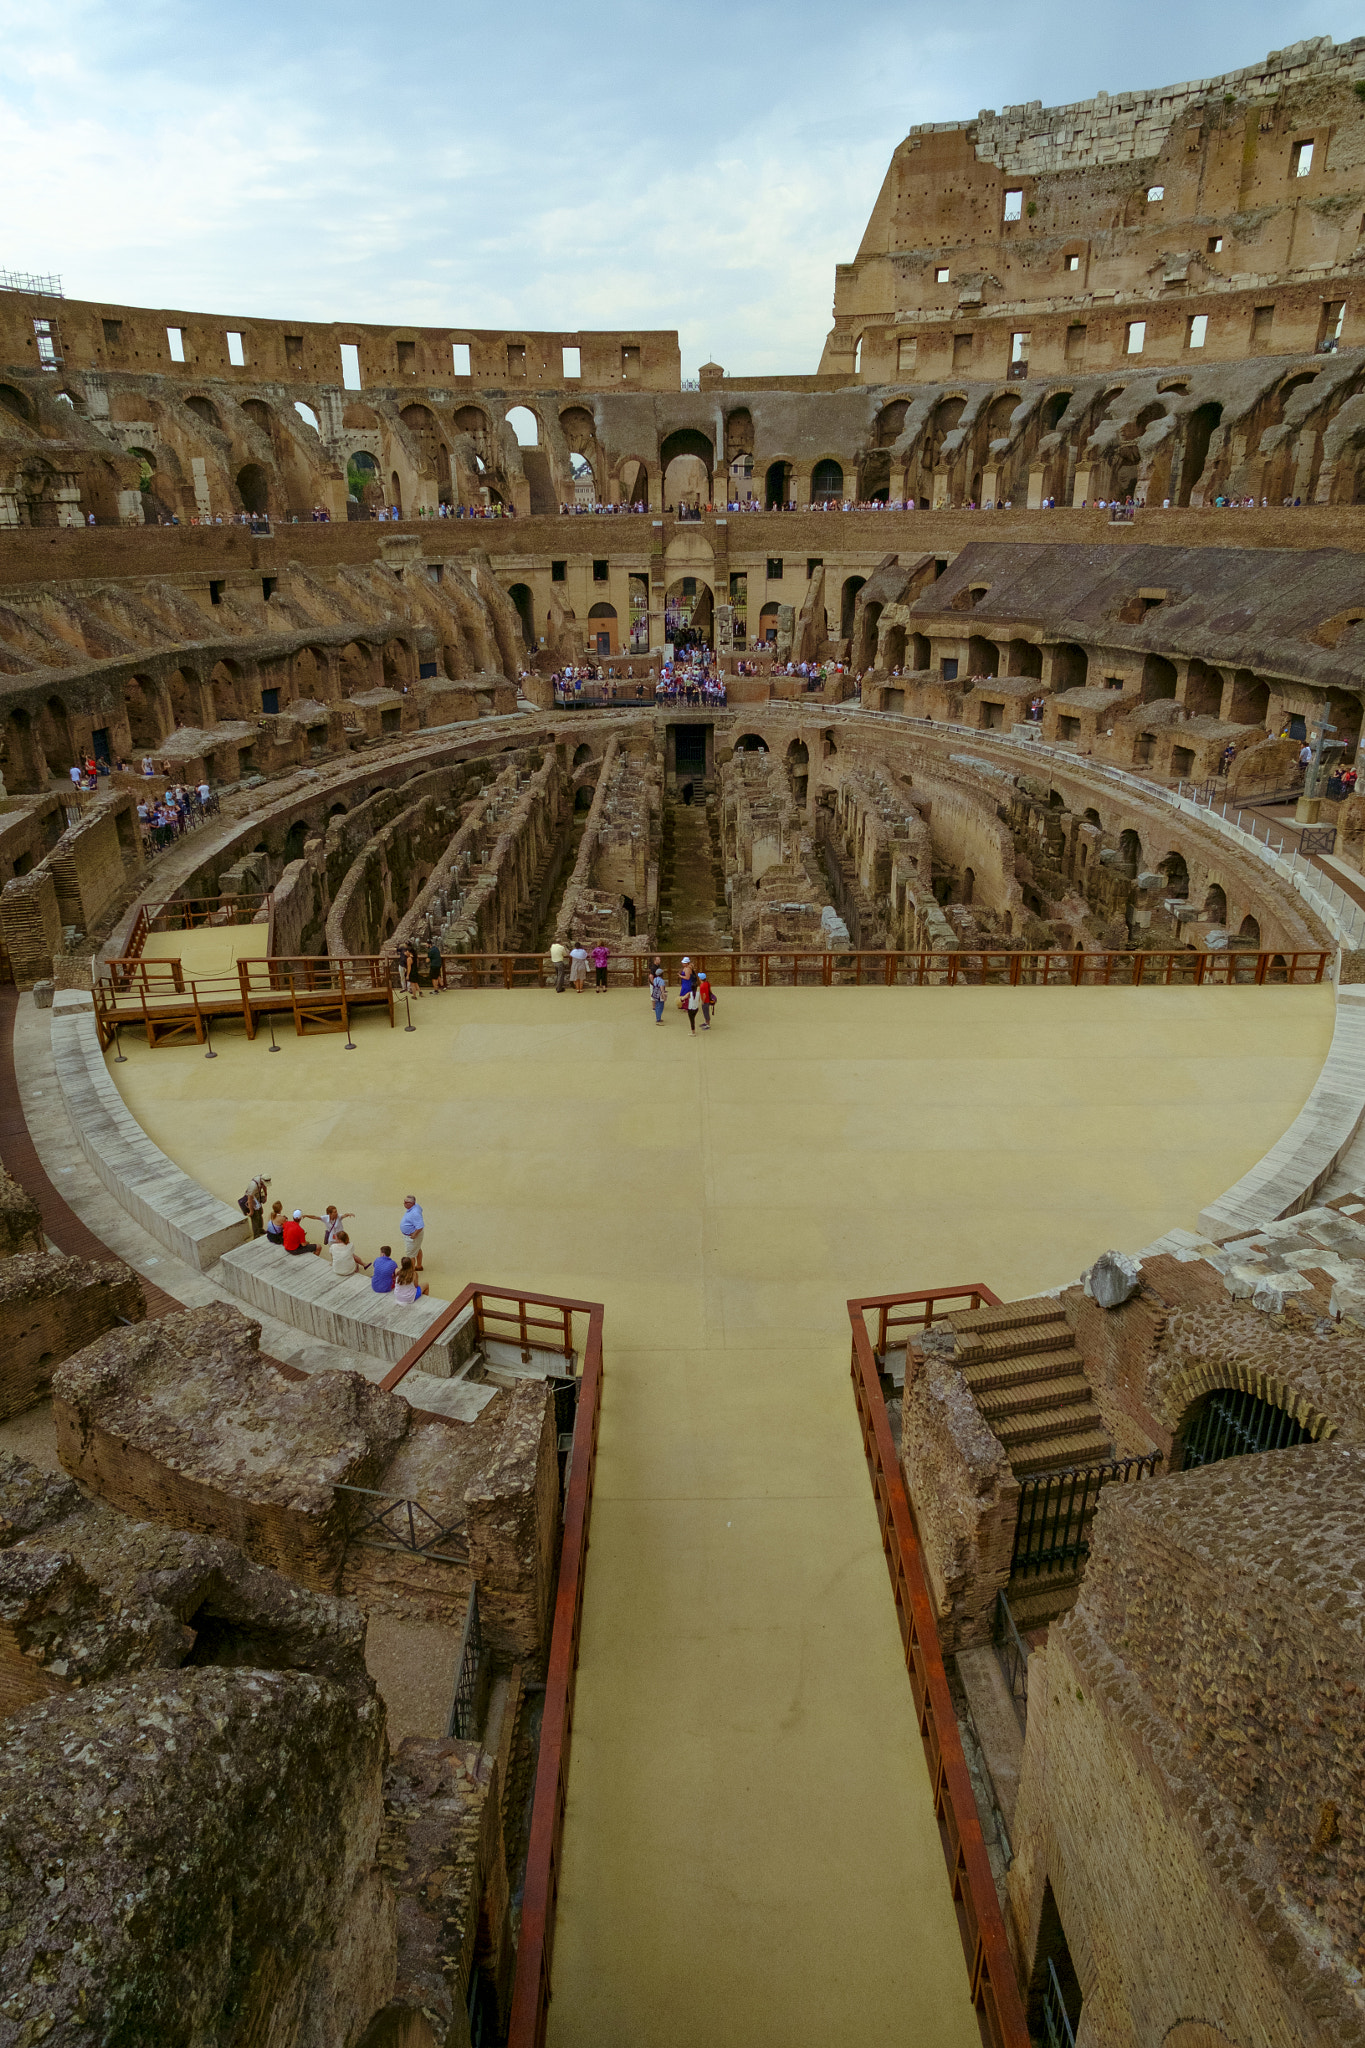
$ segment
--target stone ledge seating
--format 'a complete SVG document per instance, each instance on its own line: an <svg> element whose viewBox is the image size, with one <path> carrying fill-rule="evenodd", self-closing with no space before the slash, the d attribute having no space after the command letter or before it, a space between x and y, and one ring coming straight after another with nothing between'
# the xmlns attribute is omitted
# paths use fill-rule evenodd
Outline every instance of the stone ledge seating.
<svg viewBox="0 0 1365 2048"><path fill-rule="evenodd" d="M363 1351L396 1363L451 1304L430 1295L411 1305L374 1292L368 1274L337 1278L327 1257L292 1256L263 1237L224 1252L219 1276L224 1287L241 1301L344 1350ZM475 1346L474 1310L471 1306L435 1341L422 1360L422 1372L438 1378L451 1378L471 1359Z"/></svg>

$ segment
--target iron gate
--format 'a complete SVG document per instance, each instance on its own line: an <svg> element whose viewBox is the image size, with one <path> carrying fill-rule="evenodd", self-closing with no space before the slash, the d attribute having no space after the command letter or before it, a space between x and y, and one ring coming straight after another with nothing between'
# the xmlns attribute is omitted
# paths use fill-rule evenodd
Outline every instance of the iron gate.
<svg viewBox="0 0 1365 2048"><path fill-rule="evenodd" d="M1185 1436L1182 1469L1191 1469L1233 1457L1300 1444L1311 1439L1311 1431L1299 1423L1289 1412L1250 1392L1225 1388L1213 1390L1201 1400Z"/></svg>
<svg viewBox="0 0 1365 2048"><path fill-rule="evenodd" d="M1033 1475L1021 1481L1011 1575L1030 1576L1052 1570L1071 1569L1084 1562L1089 1552L1089 1529L1103 1487L1112 1483L1128 1484L1153 1475L1162 1455L1155 1451L1139 1457L1129 1457L1092 1465Z"/></svg>

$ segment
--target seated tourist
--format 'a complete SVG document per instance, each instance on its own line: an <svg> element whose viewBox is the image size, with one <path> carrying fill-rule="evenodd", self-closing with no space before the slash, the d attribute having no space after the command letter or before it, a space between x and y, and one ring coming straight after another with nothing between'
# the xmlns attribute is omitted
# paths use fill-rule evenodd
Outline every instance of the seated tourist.
<svg viewBox="0 0 1365 2048"><path fill-rule="evenodd" d="M373 1264L371 1286L373 1292L387 1294L393 1291L398 1270L398 1263L392 1258L391 1247L383 1245Z"/></svg>
<svg viewBox="0 0 1365 2048"><path fill-rule="evenodd" d="M330 1242L330 1255L333 1273L337 1277L349 1277L357 1273L369 1270L369 1263L360 1258L351 1245L348 1235L339 1229Z"/></svg>
<svg viewBox="0 0 1365 2048"><path fill-rule="evenodd" d="M413 1260L409 1257L403 1257L392 1291L395 1299L405 1303L412 1303L428 1292L428 1288L418 1280Z"/></svg>
<svg viewBox="0 0 1365 2048"><path fill-rule="evenodd" d="M321 1248L307 1241L303 1220L303 1212L295 1210L290 1219L283 1225L282 1240L285 1251L293 1256L307 1253L319 1255Z"/></svg>
<svg viewBox="0 0 1365 2048"><path fill-rule="evenodd" d="M279 1245L283 1243L285 1220L282 1201L275 1201L272 1206L269 1218L264 1229L264 1236L273 1243Z"/></svg>

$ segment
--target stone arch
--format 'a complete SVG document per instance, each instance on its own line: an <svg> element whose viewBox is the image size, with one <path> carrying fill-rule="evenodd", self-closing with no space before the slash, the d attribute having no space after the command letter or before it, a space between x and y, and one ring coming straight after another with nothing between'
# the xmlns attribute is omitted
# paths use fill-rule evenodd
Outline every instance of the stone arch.
<svg viewBox="0 0 1365 2048"><path fill-rule="evenodd" d="M190 672L177 668L171 671L165 683L174 726L194 726L199 723L200 713L198 680Z"/></svg>
<svg viewBox="0 0 1365 2048"><path fill-rule="evenodd" d="M872 440L873 446L879 449L891 449L903 431L910 404L905 400L896 400L888 403L879 410L874 423Z"/></svg>
<svg viewBox="0 0 1365 2048"><path fill-rule="evenodd" d="M8 413L26 426L33 427L36 423L36 412L31 399L14 386L7 383L0 383L0 412Z"/></svg>
<svg viewBox="0 0 1365 2048"><path fill-rule="evenodd" d="M707 435L695 428L680 428L664 437L660 447L660 462L663 473L663 501L666 506L687 497L696 497L702 502L711 502L715 449Z"/></svg>
<svg viewBox="0 0 1365 2048"><path fill-rule="evenodd" d="M219 432L223 431L221 418L215 404L206 395L194 394L184 400L186 407L207 425Z"/></svg>
<svg viewBox="0 0 1365 2048"><path fill-rule="evenodd" d="M886 628L884 642L878 654L879 665L890 671L904 668L906 651L906 627L898 624Z"/></svg>
<svg viewBox="0 0 1365 2048"><path fill-rule="evenodd" d="M417 448L422 473L436 474L438 468L439 424L435 415L428 406L415 402L402 407L399 415L400 421Z"/></svg>
<svg viewBox="0 0 1365 2048"><path fill-rule="evenodd" d="M1048 434L1057 430L1066 411L1071 402L1073 394L1071 390L1062 390L1049 394L1044 401L1040 413L1040 421L1043 434Z"/></svg>
<svg viewBox="0 0 1365 2048"><path fill-rule="evenodd" d="M250 462L243 466L236 476L236 486L243 510L257 516L269 515L270 482L267 472L260 463Z"/></svg>
<svg viewBox="0 0 1365 2048"><path fill-rule="evenodd" d="M164 735L162 715L155 686L148 677L134 675L124 684L124 706L129 728L130 744L134 749L153 748L159 745Z"/></svg>
<svg viewBox="0 0 1365 2048"><path fill-rule="evenodd" d="M921 673L929 670L931 659L931 644L927 636L921 633L916 632L911 635L910 656L910 664L912 672Z"/></svg>
<svg viewBox="0 0 1365 2048"><path fill-rule="evenodd" d="M231 658L223 657L215 663L210 673L208 685L211 712L215 722L243 716L241 687L242 671L240 664Z"/></svg>
<svg viewBox="0 0 1365 2048"><path fill-rule="evenodd" d="M342 696L349 697L374 686L374 667L372 651L361 643L352 641L342 648L339 657L339 667Z"/></svg>
<svg viewBox="0 0 1365 2048"><path fill-rule="evenodd" d="M523 638L529 652L534 652L538 644L535 621L534 598L530 587L524 583L518 582L510 587L508 594L516 610L521 623Z"/></svg>
<svg viewBox="0 0 1365 2048"><path fill-rule="evenodd" d="M853 633L857 598L866 581L861 575L848 576L843 585L841 596L840 625L840 637L847 640L851 639Z"/></svg>
<svg viewBox="0 0 1365 2048"><path fill-rule="evenodd" d="M754 451L754 430L752 416L748 408L741 407L729 412L725 418L724 441L725 459L728 463L743 455L752 455Z"/></svg>
<svg viewBox="0 0 1365 2048"><path fill-rule="evenodd" d="M771 510L784 508L792 501L794 478L793 464L784 459L778 459L769 464L765 473L764 501L766 509Z"/></svg>
<svg viewBox="0 0 1365 2048"><path fill-rule="evenodd" d="M50 772L56 777L64 777L77 758L66 705L60 697L54 694L48 698L44 707L41 740L41 747Z"/></svg>
<svg viewBox="0 0 1365 2048"><path fill-rule="evenodd" d="M593 759L592 747L586 742L579 745L573 754L571 766L574 771L578 769Z"/></svg>
<svg viewBox="0 0 1365 2048"><path fill-rule="evenodd" d="M767 753L769 749L766 741L762 736L755 733L749 732L738 737L735 742L735 752L758 753Z"/></svg>
<svg viewBox="0 0 1365 2048"><path fill-rule="evenodd" d="M247 398L241 402L240 409L253 425L269 439L273 439L274 415L269 405L259 398Z"/></svg>
<svg viewBox="0 0 1365 2048"><path fill-rule="evenodd" d="M1221 927L1225 925L1227 917L1227 897L1224 888L1216 882L1210 881L1207 888L1202 912L1204 920Z"/></svg>
<svg viewBox="0 0 1365 2048"><path fill-rule="evenodd" d="M1188 667L1184 703L1191 717L1218 717L1222 699L1223 679L1219 671L1199 658L1191 659Z"/></svg>
<svg viewBox="0 0 1365 2048"><path fill-rule="evenodd" d="M1126 828L1119 834L1118 847L1121 868L1132 878L1144 870L1142 843L1138 834L1133 828Z"/></svg>
<svg viewBox="0 0 1365 2048"><path fill-rule="evenodd" d="M381 654L383 683L384 687L401 691L407 681L411 666L410 650L405 642L400 639L392 639L384 643Z"/></svg>
<svg viewBox="0 0 1365 2048"><path fill-rule="evenodd" d="M1221 423L1223 409L1220 402L1210 401L1195 408L1189 415L1186 422L1180 486L1176 502L1183 506L1191 503L1191 494L1203 479L1211 440Z"/></svg>
<svg viewBox="0 0 1365 2048"><path fill-rule="evenodd" d="M967 652L967 675L972 676L995 677L999 672L999 649L996 643L980 635L974 635L969 638Z"/></svg>
<svg viewBox="0 0 1365 2048"><path fill-rule="evenodd" d="M1059 643L1053 650L1051 675L1054 694L1086 687L1088 672L1088 654L1084 648L1075 643Z"/></svg>
<svg viewBox="0 0 1365 2048"><path fill-rule="evenodd" d="M1236 936L1236 943L1245 950L1260 951L1261 935L1259 922L1254 915L1248 914L1243 919Z"/></svg>
<svg viewBox="0 0 1365 2048"><path fill-rule="evenodd" d="M1175 1376L1165 1391L1160 1404L1174 1436L1170 1470L1183 1470L1187 1438L1207 1397L1218 1393L1245 1394L1283 1413L1295 1428L1294 1441L1328 1441L1336 1435L1340 1424L1326 1415L1293 1384L1251 1359L1226 1357L1193 1362Z"/></svg>
<svg viewBox="0 0 1365 2048"><path fill-rule="evenodd" d="M1031 641L1017 638L1009 643L1007 673L1011 677L1022 679L1042 679L1042 648Z"/></svg>
<svg viewBox="0 0 1365 2048"><path fill-rule="evenodd" d="M844 493L844 472L841 464L832 457L821 458L814 464L811 475L811 503L824 504L842 500Z"/></svg>
<svg viewBox="0 0 1365 2048"><path fill-rule="evenodd" d="M5 727L7 770L6 780L11 786L11 793L28 793L42 790L47 780L45 765L40 754L29 713L22 707L15 707L10 713Z"/></svg>
<svg viewBox="0 0 1365 2048"><path fill-rule="evenodd" d="M1174 699L1178 683L1174 663L1152 652L1144 658L1141 685L1141 704L1146 704L1163 699Z"/></svg>
<svg viewBox="0 0 1365 2048"><path fill-rule="evenodd" d="M617 609L607 601L599 601L590 607L588 615L589 624L588 628L589 652L600 658L604 655L610 657L617 653ZM693 609L693 620L697 615L697 610Z"/></svg>
<svg viewBox="0 0 1365 2048"><path fill-rule="evenodd" d="M1160 870L1165 882L1164 892L1167 897L1185 900L1189 898L1189 872L1185 857L1178 849L1173 849L1162 860Z"/></svg>

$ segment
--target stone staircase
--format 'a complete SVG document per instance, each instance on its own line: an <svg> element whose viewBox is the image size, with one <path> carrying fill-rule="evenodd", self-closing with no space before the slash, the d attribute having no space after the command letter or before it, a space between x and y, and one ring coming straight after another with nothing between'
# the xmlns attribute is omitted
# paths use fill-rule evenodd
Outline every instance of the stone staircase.
<svg viewBox="0 0 1365 2048"><path fill-rule="evenodd" d="M956 1361L987 1424L1004 1448L1016 1477L1021 1479L1050 1470L1107 1461L1115 1452L1095 1402L1065 1315L1056 1300L1041 1298L953 1314L948 1319L956 1335Z"/></svg>

